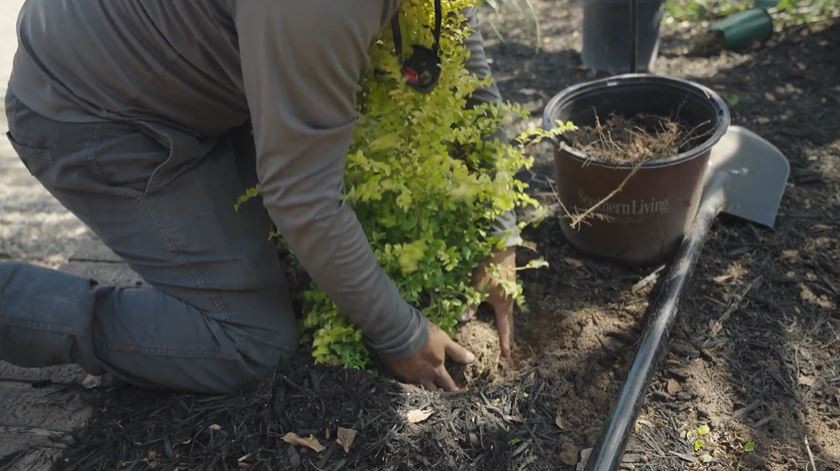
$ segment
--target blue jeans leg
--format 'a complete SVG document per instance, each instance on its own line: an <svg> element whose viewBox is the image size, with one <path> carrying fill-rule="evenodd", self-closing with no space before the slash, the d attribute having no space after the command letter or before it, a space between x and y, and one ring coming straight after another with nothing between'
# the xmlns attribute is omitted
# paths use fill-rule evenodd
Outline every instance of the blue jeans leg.
<svg viewBox="0 0 840 471"><path fill-rule="evenodd" d="M26 367L75 362L94 373L106 371L138 385L210 392L231 392L268 373L297 349L295 322L286 281L275 246L267 239L272 223L258 199L244 204L237 213L232 206L238 196L256 183L251 135L244 129L211 141L202 141L189 134L158 125L113 122L59 123L39 116L11 97L7 97L11 141L28 168L63 205L75 214L153 287L129 289L98 285L95 281L23 264L0 264L0 358Z"/></svg>

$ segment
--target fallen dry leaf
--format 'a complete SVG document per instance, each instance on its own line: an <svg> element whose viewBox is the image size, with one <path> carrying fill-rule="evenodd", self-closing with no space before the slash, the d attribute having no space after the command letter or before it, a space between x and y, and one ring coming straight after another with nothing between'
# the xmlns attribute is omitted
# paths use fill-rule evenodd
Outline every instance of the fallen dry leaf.
<svg viewBox="0 0 840 471"><path fill-rule="evenodd" d="M562 407L558 407L556 411L555 418L555 425L561 430L565 430L566 426L566 425L565 421L562 416L563 415L563 411Z"/></svg>
<svg viewBox="0 0 840 471"><path fill-rule="evenodd" d="M670 396L675 396L679 391L680 393L681 389L680 383L673 379L669 379L666 383L666 390Z"/></svg>
<svg viewBox="0 0 840 471"><path fill-rule="evenodd" d="M566 264L573 268L578 269L584 266L584 263L580 260L574 258L566 257L563 260Z"/></svg>
<svg viewBox="0 0 840 471"><path fill-rule="evenodd" d="M824 309L828 310L832 310L836 309L836 304L829 298L825 295L822 295L817 299L816 304Z"/></svg>
<svg viewBox="0 0 840 471"><path fill-rule="evenodd" d="M711 278L713 282L720 285L725 284L729 281L733 279L736 276L729 274L725 275L722 275Z"/></svg>
<svg viewBox="0 0 840 471"><path fill-rule="evenodd" d="M784 250L779 257L780 261L788 263L796 263L801 260L799 250Z"/></svg>
<svg viewBox="0 0 840 471"><path fill-rule="evenodd" d="M798 384L803 385L809 386L810 387L814 385L814 380L813 376L801 375L798 380Z"/></svg>
<svg viewBox="0 0 840 471"><path fill-rule="evenodd" d="M282 437L283 441L284 441L295 446L306 447L311 449L314 451L319 453L326 448L312 435L306 438L303 438L292 432L289 432Z"/></svg>
<svg viewBox="0 0 840 471"><path fill-rule="evenodd" d="M422 410L418 409L414 409L407 412L406 417L409 423L414 423L414 424L422 422L429 418L432 415L433 411L432 409L428 409Z"/></svg>
<svg viewBox="0 0 840 471"><path fill-rule="evenodd" d="M338 427L337 432L337 437L336 442L344 449L345 453L349 453L352 445L356 437L357 433L355 430L341 427Z"/></svg>

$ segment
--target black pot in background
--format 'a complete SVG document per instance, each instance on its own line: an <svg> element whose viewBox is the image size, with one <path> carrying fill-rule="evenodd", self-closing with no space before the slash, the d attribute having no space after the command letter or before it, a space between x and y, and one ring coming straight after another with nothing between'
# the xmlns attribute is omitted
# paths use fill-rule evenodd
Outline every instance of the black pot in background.
<svg viewBox="0 0 840 471"><path fill-rule="evenodd" d="M631 0L583 0L583 34L581 58L583 65L587 68L612 74L630 72L631 43L630 8ZM638 59L638 71L650 71L657 54L659 42L659 32L664 10L664 0L639 0Z"/></svg>

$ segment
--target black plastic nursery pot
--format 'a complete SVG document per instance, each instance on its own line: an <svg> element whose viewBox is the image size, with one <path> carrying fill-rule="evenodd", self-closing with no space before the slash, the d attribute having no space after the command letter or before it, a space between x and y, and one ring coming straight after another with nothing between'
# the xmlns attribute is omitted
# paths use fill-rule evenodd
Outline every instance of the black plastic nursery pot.
<svg viewBox="0 0 840 471"><path fill-rule="evenodd" d="M588 218L573 229L570 217L561 217L562 231L569 242L578 249L593 256L629 265L649 265L663 262L676 251L697 210L711 149L727 131L731 117L726 104L715 92L699 84L679 79L645 74L626 74L573 86L556 95L547 105L543 117L543 128L552 129L557 120L570 121L578 126L593 125L597 117L602 118L614 113L625 118L631 118L642 113L670 117L679 121L698 135L691 148L677 155L647 162L631 177L626 179L633 170L633 165L620 165L588 159L586 155L559 140L555 148L556 188L560 201L570 214L579 214L594 206L625 182L623 189L596 209L596 216Z"/></svg>
<svg viewBox="0 0 840 471"><path fill-rule="evenodd" d="M629 23L631 0L584 0L583 5L583 27L581 57L583 65L591 69L612 74L631 72L631 27ZM650 70L656 58L658 50L660 25L664 14L665 0L639 0L638 7L638 71L645 72Z"/></svg>

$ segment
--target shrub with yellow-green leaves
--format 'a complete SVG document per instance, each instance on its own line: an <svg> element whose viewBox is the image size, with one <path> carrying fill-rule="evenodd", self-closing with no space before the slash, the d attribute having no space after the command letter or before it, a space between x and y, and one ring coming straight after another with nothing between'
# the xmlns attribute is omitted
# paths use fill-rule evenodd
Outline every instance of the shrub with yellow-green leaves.
<svg viewBox="0 0 840 471"><path fill-rule="evenodd" d="M526 185L515 177L516 173L533 162L520 148L492 138L510 113L522 114L520 109L504 104L484 104L468 109L465 102L473 92L489 84L468 72L464 65L469 53L462 43L470 33L461 10L474 4L474 0L445 1L441 45L442 73L436 89L424 95L403 84L389 29L370 49L371 69L363 79L354 141L348 154L345 180L347 201L352 205L383 268L395 282L404 298L446 331L452 332L462 311L482 298L470 284L472 270L502 243L488 233L492 222L501 214L517 206L537 204L525 192ZM364 367L369 359L360 332L345 319L325 294L314 288L305 293L303 328L311 340L316 361L338 363L352 367ZM433 0L403 0L400 13L404 44L432 45Z"/></svg>

